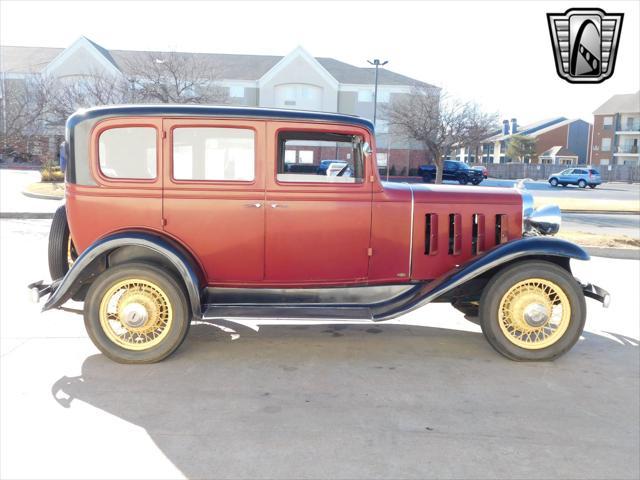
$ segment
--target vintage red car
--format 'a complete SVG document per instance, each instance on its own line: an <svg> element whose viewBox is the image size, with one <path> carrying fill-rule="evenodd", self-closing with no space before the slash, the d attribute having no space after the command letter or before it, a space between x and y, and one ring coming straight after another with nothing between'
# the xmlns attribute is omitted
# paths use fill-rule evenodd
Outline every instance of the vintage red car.
<svg viewBox="0 0 640 480"><path fill-rule="evenodd" d="M85 325L94 344L112 360L131 363L155 362L168 356L183 342L192 320L258 318L297 319L351 319L388 320L432 302L448 302L480 325L489 343L500 353L514 360L550 360L568 351L579 338L586 320L585 294L607 304L610 296L603 289L577 281L571 273L570 259L588 260L589 255L576 245L546 235L559 230L559 209L552 207L534 211L531 196L516 189L382 183L376 169L374 127L367 119L339 114L265 109L177 106L108 106L79 111L67 120L66 203L55 215L50 232L49 261L53 283L36 282L30 286L37 298L50 294L43 310L61 307L69 299L84 301Z"/></svg>

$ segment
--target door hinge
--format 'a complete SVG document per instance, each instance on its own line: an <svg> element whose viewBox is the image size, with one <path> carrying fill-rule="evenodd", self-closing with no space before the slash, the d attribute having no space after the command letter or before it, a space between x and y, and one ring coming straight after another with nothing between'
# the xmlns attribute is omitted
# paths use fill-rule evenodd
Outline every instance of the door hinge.
<svg viewBox="0 0 640 480"><path fill-rule="evenodd" d="M165 139L167 138L167 132L163 130L162 133L162 138Z"/></svg>
<svg viewBox="0 0 640 480"><path fill-rule="evenodd" d="M162 226L166 226L167 225L167 221L166 218L162 218L161 222Z"/></svg>
<svg viewBox="0 0 640 480"><path fill-rule="evenodd" d="M373 254L373 250L370 246L367 251L368 256L371 257Z"/></svg>

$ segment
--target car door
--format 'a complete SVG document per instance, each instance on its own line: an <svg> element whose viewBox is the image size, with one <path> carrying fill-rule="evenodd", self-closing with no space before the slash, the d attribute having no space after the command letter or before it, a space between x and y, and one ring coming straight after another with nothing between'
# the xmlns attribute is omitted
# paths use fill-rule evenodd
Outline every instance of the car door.
<svg viewBox="0 0 640 480"><path fill-rule="evenodd" d="M564 169L558 176L559 182L562 183L571 183L573 180L572 174L574 169Z"/></svg>
<svg viewBox="0 0 640 480"><path fill-rule="evenodd" d="M268 170L266 177L266 209L265 280L273 284L286 285L313 284L344 284L366 282L368 273L371 219L372 185L373 172L370 157L362 155L362 142L370 142L369 132L358 127L345 125L301 124L282 122L270 122L267 127ZM324 174L318 174L316 166L326 159L346 161L347 165L339 172L330 166Z"/></svg>
<svg viewBox="0 0 640 480"><path fill-rule="evenodd" d="M445 160L444 164L443 173L443 180L457 180L458 164L454 162Z"/></svg>
<svg viewBox="0 0 640 480"><path fill-rule="evenodd" d="M163 204L164 230L192 252L201 263L210 284L239 284L263 281L264 275L264 230L265 222L264 193L265 122L257 121L214 119L164 119L163 128L166 136L164 151L165 167Z"/></svg>

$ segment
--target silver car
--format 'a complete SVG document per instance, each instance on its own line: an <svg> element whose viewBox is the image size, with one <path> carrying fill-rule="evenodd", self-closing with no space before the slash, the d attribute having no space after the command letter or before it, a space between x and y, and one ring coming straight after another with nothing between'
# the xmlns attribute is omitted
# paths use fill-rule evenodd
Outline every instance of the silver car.
<svg viewBox="0 0 640 480"><path fill-rule="evenodd" d="M594 188L602 183L602 179L599 171L591 167L585 166L587 167L571 168L566 169L561 172L550 175L548 180L551 186L556 187L561 184L564 188L568 185L576 185L582 188L591 187L589 188Z"/></svg>

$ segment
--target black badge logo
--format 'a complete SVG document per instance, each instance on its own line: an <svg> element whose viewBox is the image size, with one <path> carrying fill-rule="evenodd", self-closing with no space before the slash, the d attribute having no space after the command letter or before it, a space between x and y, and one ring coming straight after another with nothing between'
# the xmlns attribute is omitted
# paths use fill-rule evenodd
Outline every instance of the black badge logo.
<svg viewBox="0 0 640 480"><path fill-rule="evenodd" d="M614 70L623 17L623 13L615 14L608 14L600 9L587 9L580 8L567 10L564 14L558 13L547 14L549 28L556 64L556 69L559 76L571 83L600 83L612 76Z"/></svg>

